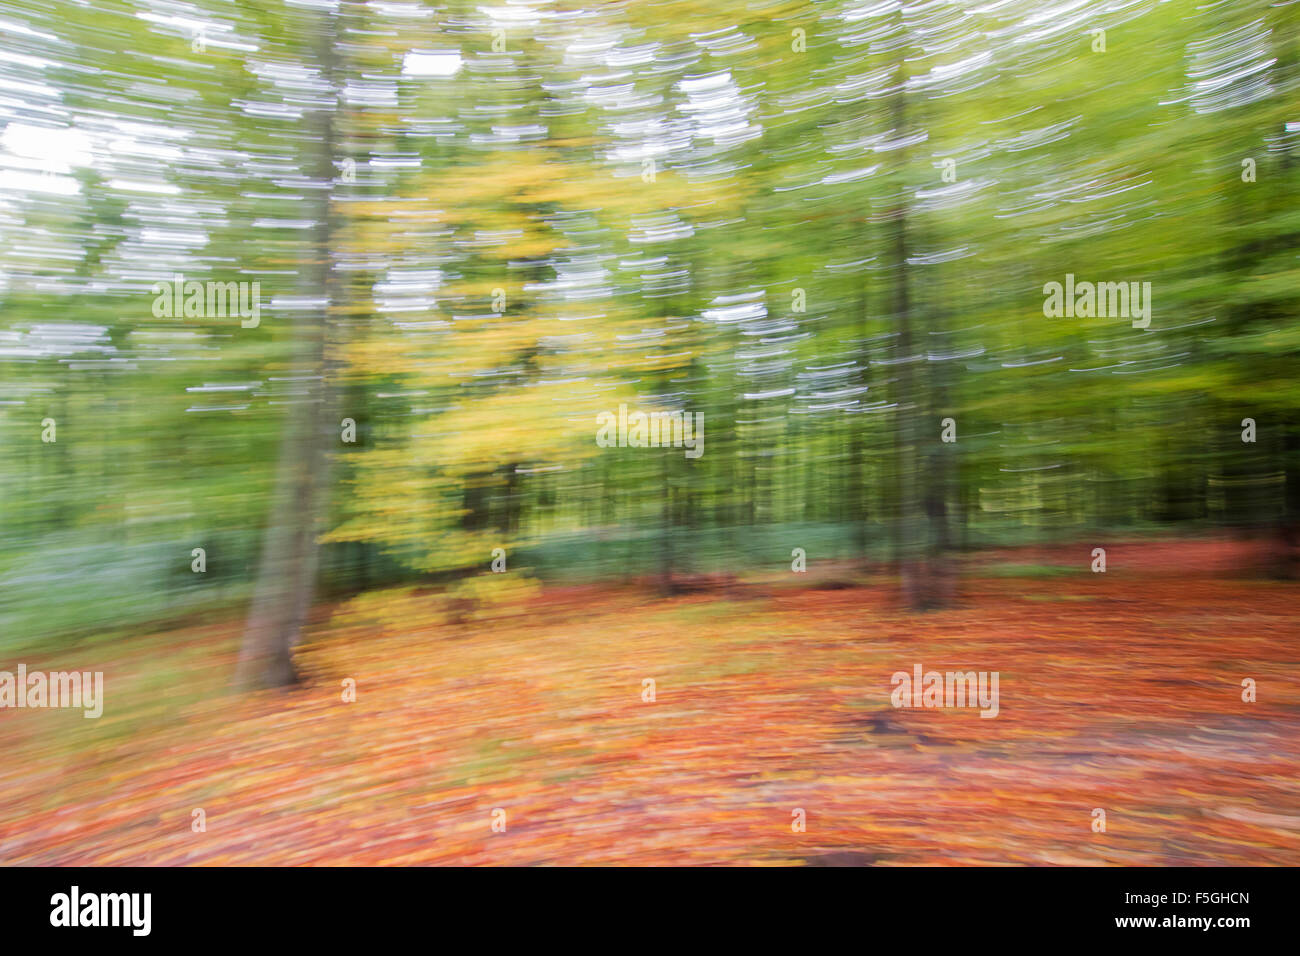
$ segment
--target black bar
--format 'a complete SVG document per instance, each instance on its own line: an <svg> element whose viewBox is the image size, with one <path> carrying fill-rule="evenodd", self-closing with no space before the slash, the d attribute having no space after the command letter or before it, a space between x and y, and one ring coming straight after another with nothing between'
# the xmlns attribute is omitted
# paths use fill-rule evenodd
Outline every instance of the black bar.
<svg viewBox="0 0 1300 956"><path fill-rule="evenodd" d="M781 935L829 942L839 936L873 946L882 941L934 941L941 952L992 937L1001 942L1127 941L1144 947L1200 939L1227 946L1269 938L1292 927L1293 870L1270 868L880 868L816 869L550 869L240 868L0 869L0 917L7 942L31 937L51 944L115 940L126 945L272 943L330 946L430 934L436 945L489 945L519 933L537 943L561 939L685 941L696 928L731 939ZM136 936L127 909L119 926L51 926L56 894L68 896L75 885L84 908L87 894L149 893L149 934ZM1135 919L1154 923L1119 925Z"/></svg>

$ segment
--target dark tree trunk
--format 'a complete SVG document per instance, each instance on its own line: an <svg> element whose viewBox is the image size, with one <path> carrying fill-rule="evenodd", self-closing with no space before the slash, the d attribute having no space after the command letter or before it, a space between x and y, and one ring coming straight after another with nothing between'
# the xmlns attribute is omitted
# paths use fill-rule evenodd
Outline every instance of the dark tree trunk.
<svg viewBox="0 0 1300 956"><path fill-rule="evenodd" d="M922 416L930 411L926 396L929 384L924 374L912 371L918 320L909 295L908 201L905 177L908 150L898 150L896 206L890 218L892 232L889 245L893 279L893 312L897 335L898 374L897 379L897 434L896 438L897 524L895 547L902 603L912 610L928 610L942 607L948 600L946 489L936 471L940 466L936 455L928 455L924 469L919 451L925 427L933 426L931 441L938 442L938 421L923 421ZM906 71L901 62L898 69L899 87L892 101L892 118L895 135L904 136L907 130Z"/></svg>
<svg viewBox="0 0 1300 956"><path fill-rule="evenodd" d="M302 270L303 293L327 299L318 313L300 312L294 327L295 375L302 380L302 390L290 407L281 442L278 466L253 599L245 629L236 678L240 688L284 687L299 679L292 660L292 648L298 640L311 605L319 561L318 533L326 509L331 439L336 425L330 384L333 379L328 363L331 305L337 305L340 290L330 264L335 228L329 187L317 190L311 257ZM308 174L325 185L333 181L336 144L335 98L331 97L330 106L310 113ZM332 23L323 17L317 35L318 66L332 91L336 90Z"/></svg>

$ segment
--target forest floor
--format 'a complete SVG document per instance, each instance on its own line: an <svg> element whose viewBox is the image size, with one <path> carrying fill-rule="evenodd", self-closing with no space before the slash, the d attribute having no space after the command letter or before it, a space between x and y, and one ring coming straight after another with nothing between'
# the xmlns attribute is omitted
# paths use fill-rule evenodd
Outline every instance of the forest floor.
<svg viewBox="0 0 1300 956"><path fill-rule="evenodd" d="M297 657L306 680L292 691L226 694L240 634L237 619L124 640L83 643L26 663L28 670L103 670L104 716L91 721L75 710L0 710L0 863L7 864L1132 864L1300 864L1300 585L1250 576L1248 543L1206 540L1108 545L1108 573L1088 573L1090 547L974 555L965 559L960 607L918 616L897 609L891 580L837 569L752 579L715 591L664 599L631 587L552 588L495 618L453 626L437 623L436 595L405 589L324 608ZM1000 672L997 719L981 719L978 708L894 709L891 674L922 669ZM1257 702L1242 702L1242 679L1257 680ZM1095 808L1105 810L1106 832L1093 832ZM791 830L796 808L805 811L806 831ZM343 701L346 679L356 681L356 701ZM646 678L655 680L655 700L642 700ZM491 827L497 809L505 811L504 833Z"/></svg>

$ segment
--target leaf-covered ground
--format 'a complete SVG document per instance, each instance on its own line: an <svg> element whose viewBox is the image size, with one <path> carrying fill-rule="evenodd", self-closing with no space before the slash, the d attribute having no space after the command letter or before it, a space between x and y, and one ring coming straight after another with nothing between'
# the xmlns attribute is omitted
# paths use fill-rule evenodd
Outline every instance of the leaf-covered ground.
<svg viewBox="0 0 1300 956"><path fill-rule="evenodd" d="M985 555L968 559L960 608L918 617L896 610L888 578L860 578L858 587L833 587L816 568L671 600L627 587L550 590L483 620L445 625L429 592L390 592L322 611L298 658L307 680L298 689L239 697L222 692L235 663L237 620L127 640L89 642L25 664L31 669L97 669L106 672L106 713L97 721L70 710L0 710L0 862L8 864L837 864L1300 864L1300 586L1245 576L1242 546L1212 541L1110 547L1107 574L1087 573L1091 545L1045 553ZM999 671L1000 715L981 720L977 710L896 710L890 706L891 673L924 669ZM1245 676L1258 681L1257 703L1240 699ZM1106 833L1092 832L1094 807L1106 811ZM795 808L806 813L807 832L791 832ZM341 700L345 678L356 680L356 702ZM505 810L506 832L491 829L496 808ZM205 811L206 832L191 828L195 808ZM645 678L656 681L654 702L642 700Z"/></svg>

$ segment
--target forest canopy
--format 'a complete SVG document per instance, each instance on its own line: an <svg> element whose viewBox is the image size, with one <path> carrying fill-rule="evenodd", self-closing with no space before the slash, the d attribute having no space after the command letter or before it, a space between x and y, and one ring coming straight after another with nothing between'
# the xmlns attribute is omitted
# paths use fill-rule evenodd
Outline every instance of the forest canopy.
<svg viewBox="0 0 1300 956"><path fill-rule="evenodd" d="M952 596L946 554L995 545L1225 526L1291 534L1297 510L1300 181L1300 4L1271 2L851 2L470 4L113 0L90 7L58 0L37 16L0 2L0 632L9 646L94 634L250 601L250 633L274 644L298 632L314 598L430 581L473 603L549 581L636 575L667 589L692 574L790 566L791 555L895 565L909 607L938 607Z"/></svg>

